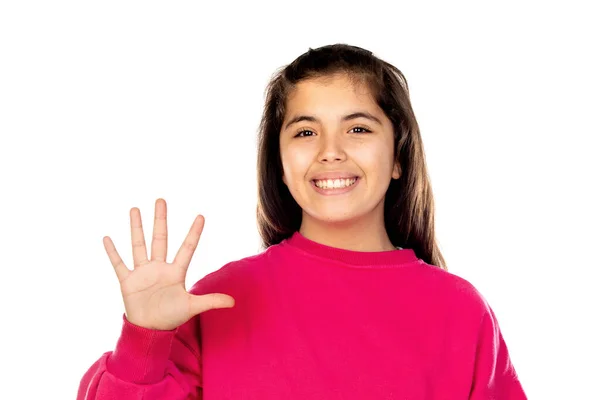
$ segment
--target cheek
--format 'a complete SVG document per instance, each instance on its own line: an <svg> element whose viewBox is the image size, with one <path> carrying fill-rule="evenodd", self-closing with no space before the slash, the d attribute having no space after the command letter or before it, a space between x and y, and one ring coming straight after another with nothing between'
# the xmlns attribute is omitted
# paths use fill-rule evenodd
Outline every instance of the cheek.
<svg viewBox="0 0 600 400"><path fill-rule="evenodd" d="M286 186L293 192L294 182L298 180L298 173L299 175L298 166L298 161L296 156L294 156L293 152L285 152L281 153L281 157L283 170L283 181Z"/></svg>
<svg viewBox="0 0 600 400"><path fill-rule="evenodd" d="M286 184L296 181L303 180L311 165L311 157L307 152L297 148L289 148L282 151L281 156L283 168L283 173Z"/></svg>
<svg viewBox="0 0 600 400"><path fill-rule="evenodd" d="M282 177L284 184L288 185L288 175L290 174L289 167L288 169L289 164L285 156L281 152L282 172Z"/></svg>
<svg viewBox="0 0 600 400"><path fill-rule="evenodd" d="M359 166L372 180L379 179L386 180L382 177L392 172L393 158L393 150L391 151L387 143L382 143L374 142L355 147L349 155L353 162Z"/></svg>
<svg viewBox="0 0 600 400"><path fill-rule="evenodd" d="M350 159L362 169L366 172L370 171L374 172L381 168L386 162L385 156L387 151L378 143L365 143L350 149L352 150L347 152Z"/></svg>

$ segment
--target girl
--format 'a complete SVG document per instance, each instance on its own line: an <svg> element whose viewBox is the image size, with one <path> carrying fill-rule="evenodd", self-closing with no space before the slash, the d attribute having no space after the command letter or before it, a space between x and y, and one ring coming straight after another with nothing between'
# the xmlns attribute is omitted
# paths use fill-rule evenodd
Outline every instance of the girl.
<svg viewBox="0 0 600 400"><path fill-rule="evenodd" d="M230 263L200 280L187 292L184 285L186 270L202 233L204 218L198 215L172 263L166 263L167 243L166 202L158 198L149 260L138 208L130 211L134 265L132 270L127 269L108 236L103 243L119 280L125 306L122 333L113 352L107 352L87 371L81 382L78 399L420 399L525 399L495 316L485 299L469 282L447 272L434 235L434 204L418 125L410 103L406 79L398 69L361 48L345 45L331 45L308 51L278 73L269 84L259 137L257 221L265 249L260 254Z"/></svg>

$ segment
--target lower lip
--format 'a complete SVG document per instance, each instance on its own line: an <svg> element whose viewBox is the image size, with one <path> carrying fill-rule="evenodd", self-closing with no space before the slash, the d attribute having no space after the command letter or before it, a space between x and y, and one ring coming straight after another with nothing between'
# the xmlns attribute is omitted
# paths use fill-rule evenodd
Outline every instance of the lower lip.
<svg viewBox="0 0 600 400"><path fill-rule="evenodd" d="M338 195L346 193L352 190L356 187L359 182L360 178L357 177L355 181L352 185L346 187L340 188L326 189L320 188L316 186L315 181L311 181L311 183L314 189L319 193L325 195Z"/></svg>

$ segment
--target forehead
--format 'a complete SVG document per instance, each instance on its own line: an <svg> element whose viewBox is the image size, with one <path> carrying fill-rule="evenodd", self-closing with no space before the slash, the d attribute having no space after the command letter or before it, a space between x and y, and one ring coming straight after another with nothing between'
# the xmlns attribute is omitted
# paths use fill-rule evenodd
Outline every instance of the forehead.
<svg viewBox="0 0 600 400"><path fill-rule="evenodd" d="M339 107L345 109L349 107L354 108L358 106L375 111L377 105L368 86L364 80L354 79L350 79L347 75L335 74L337 75L306 79L296 84L289 94L286 103L288 110L299 108L335 108Z"/></svg>

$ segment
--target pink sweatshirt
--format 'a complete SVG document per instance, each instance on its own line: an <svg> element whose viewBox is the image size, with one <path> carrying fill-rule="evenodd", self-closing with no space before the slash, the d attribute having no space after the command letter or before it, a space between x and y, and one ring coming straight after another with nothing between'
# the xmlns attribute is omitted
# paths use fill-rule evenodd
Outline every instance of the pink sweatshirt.
<svg viewBox="0 0 600 400"><path fill-rule="evenodd" d="M77 398L81 400L128 399L283 399L288 400L303 399L382 399L425 400L429 399L514 400L526 399L512 363L493 311L479 292L467 281L419 259L411 249L366 253L333 248L311 241L297 232L292 237L257 255L230 263L197 282L190 291L196 294L218 292L232 295L237 302L233 308L206 311L173 331L155 331L133 325L124 318L122 332L114 351L105 353L83 376Z"/></svg>

